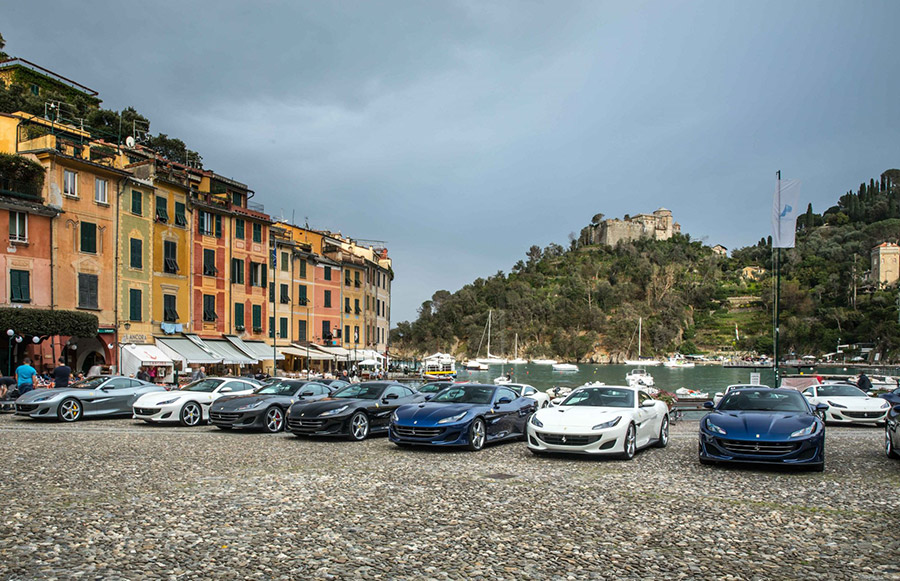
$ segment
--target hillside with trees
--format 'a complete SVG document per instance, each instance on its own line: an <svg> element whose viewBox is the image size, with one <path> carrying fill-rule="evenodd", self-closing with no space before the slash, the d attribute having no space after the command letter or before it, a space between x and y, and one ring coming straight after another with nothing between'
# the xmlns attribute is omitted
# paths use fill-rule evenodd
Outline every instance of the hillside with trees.
<svg viewBox="0 0 900 581"><path fill-rule="evenodd" d="M637 318L643 318L643 355L744 352L772 353L773 283L771 238L762 238L756 245L735 250L730 258L717 255L711 249L685 234L663 241L641 240L610 246L582 244L573 239L567 249L555 243L542 249L533 245L509 272L478 279L453 293L441 289L421 305L416 321L399 323L391 334L391 352L407 356L446 350L460 357L477 357L489 310L493 312L492 353L511 354L514 335L518 334L520 355L582 361L619 361L635 354ZM886 358L900 358L897 285L881 286L869 281L870 251L877 244L900 241L900 170L890 170L840 197L836 205L817 215L811 205L797 221L797 248L782 251L781 330L782 353L821 354L835 351L838 342L870 344ZM763 268L758 281L742 272L748 266Z"/></svg>

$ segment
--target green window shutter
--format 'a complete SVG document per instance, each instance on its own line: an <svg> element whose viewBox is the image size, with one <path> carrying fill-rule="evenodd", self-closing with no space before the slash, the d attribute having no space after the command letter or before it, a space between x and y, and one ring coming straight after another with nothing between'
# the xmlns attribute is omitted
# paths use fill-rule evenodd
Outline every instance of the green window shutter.
<svg viewBox="0 0 900 581"><path fill-rule="evenodd" d="M79 273L78 278L78 286L79 308L85 308L96 309L98 304L98 291L97 282L98 278L96 275L84 274Z"/></svg>
<svg viewBox="0 0 900 581"><path fill-rule="evenodd" d="M81 251L88 253L97 253L97 228L96 224L85 222L81 222Z"/></svg>
<svg viewBox="0 0 900 581"><path fill-rule="evenodd" d="M252 321L254 330L262 328L261 321L262 317L261 312L261 305L252 305Z"/></svg>
<svg viewBox="0 0 900 581"><path fill-rule="evenodd" d="M303 341L307 341L307 321L301 319L298 323L298 340Z"/></svg>
<svg viewBox="0 0 900 581"><path fill-rule="evenodd" d="M234 308L234 323L235 327L243 328L245 326L244 321L244 303L235 303Z"/></svg>
<svg viewBox="0 0 900 581"><path fill-rule="evenodd" d="M270 302L274 302L275 298L275 283L273 282L269 284L269 300Z"/></svg>
<svg viewBox="0 0 900 581"><path fill-rule="evenodd" d="M275 318L273 317L269 317L269 337L274 338L275 336Z"/></svg>
<svg viewBox="0 0 900 581"><path fill-rule="evenodd" d="M186 216L186 208L184 203L179 202L175 202L175 221L176 225L183 227L187 225Z"/></svg>
<svg viewBox="0 0 900 581"><path fill-rule="evenodd" d="M306 285L298 285L298 304L302 305L306 305L308 301L307 296L307 289Z"/></svg>
<svg viewBox="0 0 900 581"><path fill-rule="evenodd" d="M142 193L137 190L131 190L132 200L132 213L136 215L142 215Z"/></svg>
<svg viewBox="0 0 900 581"><path fill-rule="evenodd" d="M262 242L262 229L261 225L257 223L253 223L253 242L260 243Z"/></svg>
<svg viewBox="0 0 900 581"><path fill-rule="evenodd" d="M242 219L235 219L235 239L244 239L245 234L244 233L245 221Z"/></svg>
<svg viewBox="0 0 900 581"><path fill-rule="evenodd" d="M138 289L129 289L130 307L130 321L142 321L142 291Z"/></svg>
<svg viewBox="0 0 900 581"><path fill-rule="evenodd" d="M264 288L268 286L267 281L267 268L265 268L265 264L261 262L261 266L260 270L262 274L261 286Z"/></svg>
<svg viewBox="0 0 900 581"><path fill-rule="evenodd" d="M165 197L157 196L156 199L156 220L160 222L164 223L168 222L169 218L167 208L167 200Z"/></svg>
<svg viewBox="0 0 900 581"><path fill-rule="evenodd" d="M300 260L299 265L299 276L302 278L306 278L307 274L306 275L307 267L306 259L305 258Z"/></svg>
<svg viewBox="0 0 900 581"><path fill-rule="evenodd" d="M217 214L215 217L215 235L218 239L222 237L222 216Z"/></svg>
<svg viewBox="0 0 900 581"><path fill-rule="evenodd" d="M30 302L30 271L12 270L10 272L11 302Z"/></svg>
<svg viewBox="0 0 900 581"><path fill-rule="evenodd" d="M142 240L132 238L130 241L130 267L137 269L142 269Z"/></svg>
<svg viewBox="0 0 900 581"><path fill-rule="evenodd" d="M281 338L286 338L288 334L288 322L287 318L282 317L280 320L280 329L279 333Z"/></svg>

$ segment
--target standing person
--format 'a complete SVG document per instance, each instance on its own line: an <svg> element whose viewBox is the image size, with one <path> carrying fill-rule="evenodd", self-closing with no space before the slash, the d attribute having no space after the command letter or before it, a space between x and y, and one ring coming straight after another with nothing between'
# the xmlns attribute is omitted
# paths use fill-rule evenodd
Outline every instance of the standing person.
<svg viewBox="0 0 900 581"><path fill-rule="evenodd" d="M192 374L191 379L192 382L197 380L206 378L205 366L202 366Z"/></svg>
<svg viewBox="0 0 900 581"><path fill-rule="evenodd" d="M135 378L142 381L151 382L151 377L144 366L141 366Z"/></svg>
<svg viewBox="0 0 900 581"><path fill-rule="evenodd" d="M36 370L30 365L31 361L27 356L23 361L23 364L16 369L15 374L17 386L20 395L24 394L34 389Z"/></svg>
<svg viewBox="0 0 900 581"><path fill-rule="evenodd" d="M96 359L94 364L90 367L88 373L88 377L93 377L102 375L102 367Z"/></svg>
<svg viewBox="0 0 900 581"><path fill-rule="evenodd" d="M858 378L857 383L857 387L863 391L868 392L872 390L872 386L871 382L864 372L861 372Z"/></svg>
<svg viewBox="0 0 900 581"><path fill-rule="evenodd" d="M66 365L63 358L58 358L58 366L52 371L52 377L54 380L54 388L61 388L68 387L72 371L70 367Z"/></svg>

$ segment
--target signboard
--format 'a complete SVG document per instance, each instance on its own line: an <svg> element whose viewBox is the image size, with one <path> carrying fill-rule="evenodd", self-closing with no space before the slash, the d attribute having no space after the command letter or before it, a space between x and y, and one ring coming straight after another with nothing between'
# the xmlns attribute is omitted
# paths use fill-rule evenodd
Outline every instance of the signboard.
<svg viewBox="0 0 900 581"><path fill-rule="evenodd" d="M761 374L758 372L752 372L750 375L750 384L755 385L760 385L760 380Z"/></svg>
<svg viewBox="0 0 900 581"><path fill-rule="evenodd" d="M98 330L98 334L111 334L115 333L115 328L109 327L99 327Z"/></svg>

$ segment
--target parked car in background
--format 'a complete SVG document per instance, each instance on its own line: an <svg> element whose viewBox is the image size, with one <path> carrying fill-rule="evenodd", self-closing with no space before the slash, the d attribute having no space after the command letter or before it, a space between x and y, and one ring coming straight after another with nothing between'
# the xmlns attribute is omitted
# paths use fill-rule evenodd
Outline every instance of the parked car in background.
<svg viewBox="0 0 900 581"><path fill-rule="evenodd" d="M888 411L891 407L889 402L884 399L870 396L851 383L834 383L815 384L803 390L803 394L809 401L812 406L822 403L828 406L823 417L824 421L839 423L878 424L884 422Z"/></svg>
<svg viewBox="0 0 900 581"><path fill-rule="evenodd" d="M219 398L212 403L209 413L210 423L222 429L241 428L262 429L273 434L284 430L286 410L294 403L301 401L315 401L329 396L336 388L315 381L284 379L264 386L252 393L241 395L230 395Z"/></svg>
<svg viewBox="0 0 900 581"><path fill-rule="evenodd" d="M701 419L699 434L699 460L701 464L728 462L805 466L818 471L825 470L825 423L815 412L827 410L827 404L817 404L815 408L797 390L786 388L774 389L753 387L735 389L724 396L717 406L710 401L703 405L714 409Z"/></svg>
<svg viewBox="0 0 900 581"><path fill-rule="evenodd" d="M727 386L723 392L716 392L713 398L713 402L716 406L725 395L734 389L747 388L769 388L769 386L756 384L733 384Z"/></svg>
<svg viewBox="0 0 900 581"><path fill-rule="evenodd" d="M899 387L889 392L885 393L878 396L878 397L887 401L893 406L900 405L900 387Z"/></svg>
<svg viewBox="0 0 900 581"><path fill-rule="evenodd" d="M179 389L161 393L152 393L139 397L133 406L133 418L143 420L149 423L179 423L184 426L195 426L208 420L210 407L213 401L225 395L235 395L251 393L261 387L261 382L250 378L210 377L195 381Z"/></svg>
<svg viewBox="0 0 900 581"><path fill-rule="evenodd" d="M130 415L135 401L140 397L146 394L166 391L163 386L140 380L119 376L96 376L73 384L65 388L35 389L20 396L15 403L15 415L37 418L56 418L65 422L74 422L86 417L100 417Z"/></svg>
<svg viewBox="0 0 900 581"><path fill-rule="evenodd" d="M510 382L502 385L513 390L521 397L526 397L535 401L538 408L544 408L551 405L549 394L539 391L534 387L528 384Z"/></svg>
<svg viewBox="0 0 900 581"><path fill-rule="evenodd" d="M888 413L885 424L885 440L884 447L886 455L890 458L895 459L900 459L900 404L892 406Z"/></svg>

